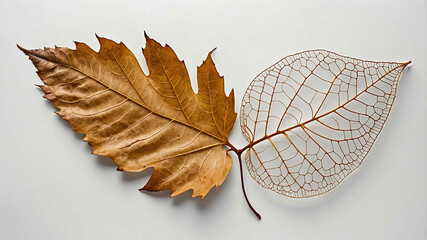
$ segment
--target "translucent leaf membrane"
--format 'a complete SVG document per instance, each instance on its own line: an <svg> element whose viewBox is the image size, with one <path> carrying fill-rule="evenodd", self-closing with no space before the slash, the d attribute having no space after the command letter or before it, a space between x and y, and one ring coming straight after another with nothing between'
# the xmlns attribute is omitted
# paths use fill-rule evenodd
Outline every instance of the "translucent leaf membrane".
<svg viewBox="0 0 427 240"><path fill-rule="evenodd" d="M313 50L295 54L284 58L258 75L249 86L242 101L240 120L242 131L249 144L245 157L247 166L252 177L262 186L284 195L297 198L314 196L327 192L337 186L342 180L359 166L371 148L387 119L396 95L397 85L403 70L409 63L381 62L366 61L343 56L324 50Z"/></svg>

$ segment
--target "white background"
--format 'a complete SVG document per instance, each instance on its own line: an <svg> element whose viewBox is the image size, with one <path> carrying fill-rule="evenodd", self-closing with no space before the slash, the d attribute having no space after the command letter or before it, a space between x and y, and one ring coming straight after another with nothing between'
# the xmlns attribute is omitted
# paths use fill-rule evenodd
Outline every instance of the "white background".
<svg viewBox="0 0 427 240"><path fill-rule="evenodd" d="M427 193L426 189L427 133L427 2L422 0L312 1L84 1L10 1L2 0L0 4L0 101L0 239L276 239L427 239ZM32 64L16 47L16 43L27 48L37 48L56 45L74 47L72 40L85 42L97 50L99 46L94 34L124 42L135 54L147 73L141 50L145 45L143 30L159 42L171 45L181 59L185 61L196 90L196 68L211 49L218 47L213 56L220 74L225 75L227 93L234 87L237 111L246 87L257 74L283 57L306 49L321 48L363 59L405 62L409 60L413 62L402 76L397 97L389 119L371 151L360 168L333 191L325 195L309 199L290 199L258 186L244 169L248 195L256 209L262 214L264 220L258 221L246 206L240 187L238 166L235 155L233 167L224 184L218 189L213 189L205 199L192 199L189 192L173 199L168 198L168 192L148 193L137 191L148 181L151 171L140 173L124 173L115 171L114 163L108 158L91 155L89 146L81 141L82 135L73 132L68 124L53 113L53 105L42 98L42 92L33 85L41 83ZM239 147L245 146L237 120L229 140Z"/></svg>

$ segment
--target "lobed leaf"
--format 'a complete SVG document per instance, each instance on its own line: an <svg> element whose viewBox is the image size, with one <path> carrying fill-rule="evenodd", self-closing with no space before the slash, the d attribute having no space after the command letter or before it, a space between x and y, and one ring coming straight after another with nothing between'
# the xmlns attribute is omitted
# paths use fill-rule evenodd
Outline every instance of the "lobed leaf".
<svg viewBox="0 0 427 240"><path fill-rule="evenodd" d="M232 166L232 159L222 147L226 142L236 117L234 110L234 94L225 95L223 79L218 73L209 53L206 60L198 69L199 92L195 94L192 89L185 64L179 60L173 50L168 45L164 47L146 35L147 46L143 51L150 73L146 77L135 57L123 43L119 44L105 38L97 37L101 47L97 53L85 44L76 42L76 50L60 47L30 50L19 47L30 59L38 70L38 75L45 85L40 86L45 93L44 97L52 102L60 110L56 113L71 124L73 130L86 134L84 141L88 142L93 149L94 154L111 157L118 164L118 170L133 172L142 171L151 167L155 169L151 178L142 189L150 191L171 190L171 197L192 189L194 196L204 197L213 186L219 186L224 181Z"/></svg>

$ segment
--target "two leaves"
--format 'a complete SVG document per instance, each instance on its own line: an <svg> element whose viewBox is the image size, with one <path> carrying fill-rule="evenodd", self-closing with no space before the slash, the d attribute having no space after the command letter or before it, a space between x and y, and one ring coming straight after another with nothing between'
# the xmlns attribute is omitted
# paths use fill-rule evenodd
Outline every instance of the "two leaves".
<svg viewBox="0 0 427 240"><path fill-rule="evenodd" d="M118 164L118 170L135 172L154 167L154 173L143 189L150 191L171 190L171 196L175 196L193 188L193 196L205 196L213 186L219 186L225 179L232 166L232 160L223 147L233 126L236 116L234 109L234 97L233 90L227 98L224 92L223 78L218 75L210 54L198 69L198 94L193 92L184 62L179 60L169 45L164 47L146 35L147 46L143 51L150 74L145 76L135 57L123 43L118 44L110 40L98 37L101 48L96 52L83 43L76 42L76 50L60 47L31 50L20 48L31 60L38 70L38 74L45 85L40 86L45 93L45 98L53 102L56 107L61 110L56 113L70 123L75 131L86 134L84 141L88 142L93 149L94 154L111 157Z"/></svg>
<svg viewBox="0 0 427 240"><path fill-rule="evenodd" d="M40 86L45 93L45 97L61 110L56 113L69 122L75 131L86 134L85 140L91 145L95 154L111 157L118 165L119 170L135 172L154 166L154 173L143 189L150 191L171 190L171 197L192 189L194 196L204 197L213 186L218 186L225 180L233 161L223 146L227 145L240 156L246 150L245 159L251 176L262 186L291 197L308 197L324 193L332 189L361 164L380 132L387 118L396 94L398 81L404 69L409 63L372 62L343 56L324 50L307 51L286 57L261 73L252 81L243 98L240 121L243 133L249 144L242 149L236 149L227 140L235 120L233 90L227 97L224 92L224 82L216 70L210 54L197 71L199 93L193 92L185 65L168 45L163 46L146 36L147 46L143 51L150 73L147 77L141 69L135 57L123 43L118 44L110 40L98 37L101 47L98 53L82 43L76 43L76 50L55 47L42 50L28 50L20 48L32 60L44 85Z"/></svg>

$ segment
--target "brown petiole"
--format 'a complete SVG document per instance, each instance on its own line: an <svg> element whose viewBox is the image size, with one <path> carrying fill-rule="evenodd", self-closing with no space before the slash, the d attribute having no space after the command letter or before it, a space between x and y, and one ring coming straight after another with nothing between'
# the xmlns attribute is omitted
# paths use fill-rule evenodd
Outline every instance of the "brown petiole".
<svg viewBox="0 0 427 240"><path fill-rule="evenodd" d="M261 216L253 207L249 201L245 190L243 175L243 171L242 164L241 155L249 146L249 145L241 149L238 149L231 144L231 143L227 141L226 144L230 149L227 151L231 151L235 152L238 157L240 170L241 182L242 190L246 201L249 207L252 211L258 218L260 220L261 220Z"/></svg>

